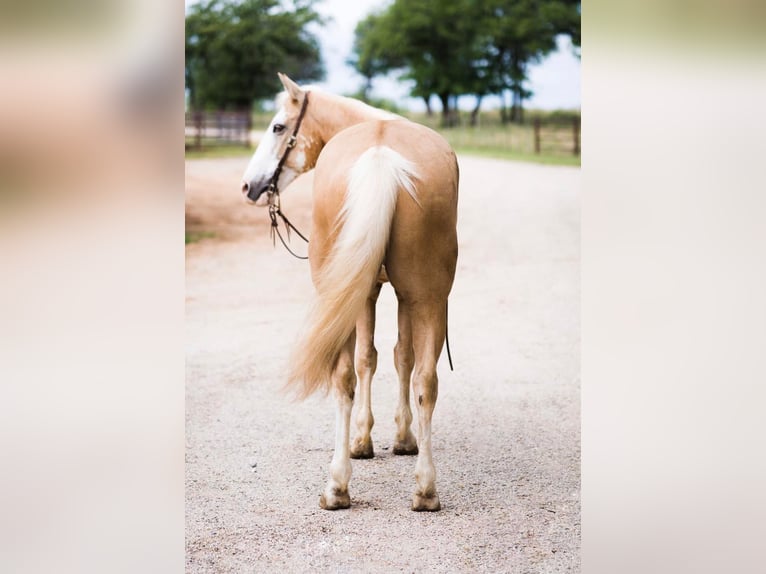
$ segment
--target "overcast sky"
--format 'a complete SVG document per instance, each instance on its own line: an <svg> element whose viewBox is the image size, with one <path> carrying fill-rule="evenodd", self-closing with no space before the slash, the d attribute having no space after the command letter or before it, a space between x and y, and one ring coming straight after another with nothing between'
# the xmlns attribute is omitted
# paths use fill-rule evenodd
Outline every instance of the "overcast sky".
<svg viewBox="0 0 766 574"><path fill-rule="evenodd" d="M329 19L318 35L322 46L322 55L326 70L326 79L318 85L333 93L354 93L362 86L363 79L344 63L351 52L355 24L370 12L388 4L391 0L323 0L316 5L317 11ZM547 109L571 109L580 107L580 60L573 55L569 40L562 37L559 43L559 50L551 54L540 64L530 67L528 85L535 95L527 102L527 107ZM373 86L373 96L394 99L416 110L423 110L422 101L407 98L408 86L388 78L375 79ZM470 107L474 98L466 97L461 100L461 107ZM487 97L485 106L489 107L497 103L497 99ZM197 0L185 0L187 7ZM434 98L434 106L439 105Z"/></svg>

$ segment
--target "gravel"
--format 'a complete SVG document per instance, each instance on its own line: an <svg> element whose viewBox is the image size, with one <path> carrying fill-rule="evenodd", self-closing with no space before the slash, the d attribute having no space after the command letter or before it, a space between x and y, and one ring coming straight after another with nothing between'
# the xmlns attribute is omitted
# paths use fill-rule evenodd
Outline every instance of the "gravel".
<svg viewBox="0 0 766 574"><path fill-rule="evenodd" d="M384 286L379 302L376 344L380 355L373 390L375 459L352 461L351 509L333 512L320 510L317 500L327 478L334 433L334 408L331 398L315 396L300 404L280 393L288 354L302 321L312 289L307 265L270 244L266 211L244 205L237 187L248 158L187 161L187 227L215 234L187 246L186 551L188 572L579 572L580 557L579 204L580 170L461 156L460 251L456 280L450 300L450 340L456 371L450 372L444 352L439 364L440 390L433 423L433 447L442 511L418 514L410 510L415 458L392 455L397 390L392 350L396 341L395 298L390 286ZM301 230L310 230L310 173L297 180L283 196L283 209Z"/></svg>

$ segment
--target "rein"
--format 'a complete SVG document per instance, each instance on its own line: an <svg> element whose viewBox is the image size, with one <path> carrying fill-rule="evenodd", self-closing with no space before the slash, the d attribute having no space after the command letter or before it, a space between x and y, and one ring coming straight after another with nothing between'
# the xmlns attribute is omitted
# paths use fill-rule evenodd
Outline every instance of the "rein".
<svg viewBox="0 0 766 574"><path fill-rule="evenodd" d="M290 248L280 232L279 227L278 217L281 218L285 226L288 242L290 239L290 234L291 228L302 239L308 244L309 241L289 220L281 210L281 205L278 186L278 180L284 165L290 152L295 146L297 142L297 136L307 108L309 96L309 92L306 92L296 124L294 129L288 140L286 149L280 160L270 181L267 191L269 202L268 206L271 223L270 235L275 246L276 236L278 238L289 253L298 259L307 260L309 256L301 256L297 254Z"/></svg>

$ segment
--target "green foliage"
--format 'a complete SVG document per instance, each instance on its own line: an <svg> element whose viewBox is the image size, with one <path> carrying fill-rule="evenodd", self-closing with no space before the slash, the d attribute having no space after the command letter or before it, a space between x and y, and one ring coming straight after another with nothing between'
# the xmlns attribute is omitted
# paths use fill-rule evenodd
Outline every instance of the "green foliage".
<svg viewBox="0 0 766 574"><path fill-rule="evenodd" d="M372 13L358 23L355 30L354 45L348 63L356 69L366 80L366 84L362 91L360 99L367 101L372 78L378 75L385 74L389 70L404 66L404 61L391 47L388 41L390 20L379 13Z"/></svg>
<svg viewBox="0 0 766 574"><path fill-rule="evenodd" d="M580 43L580 2L569 0L396 0L384 11L372 14L358 24L355 33L354 56L349 60L367 80L366 93L374 76L398 70L403 71L403 77L414 80L413 96L427 99L436 94L442 104L443 124L452 126L457 116L451 105L457 95L471 94L478 97L510 91L513 96L513 119L521 121L520 111L522 102L532 95L525 85L529 65L539 61L556 48L556 35L565 34L571 36L575 47Z"/></svg>
<svg viewBox="0 0 766 574"><path fill-rule="evenodd" d="M275 71L283 71L298 81L309 81L321 79L324 72L321 62L318 39L310 32L310 24L321 24L321 19L314 9L315 0L294 0L289 10L282 6L280 0L209 0L193 5L186 17L186 86L190 94L190 103L193 108L249 109L255 100L271 97L280 87Z"/></svg>

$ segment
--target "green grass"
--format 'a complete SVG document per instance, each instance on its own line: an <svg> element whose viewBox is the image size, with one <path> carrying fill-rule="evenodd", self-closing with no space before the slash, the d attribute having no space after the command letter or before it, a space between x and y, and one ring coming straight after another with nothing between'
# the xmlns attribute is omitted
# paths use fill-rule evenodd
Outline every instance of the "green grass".
<svg viewBox="0 0 766 574"><path fill-rule="evenodd" d="M239 145L217 145L215 146L204 146L201 150L191 149L187 149L185 155L186 160L187 159L229 158L242 157L250 157L254 152L254 148L246 147Z"/></svg>
<svg viewBox="0 0 766 574"><path fill-rule="evenodd" d="M201 231L185 231L185 245L198 242L203 239L216 237L213 232Z"/></svg>
<svg viewBox="0 0 766 574"><path fill-rule="evenodd" d="M504 148L488 148L454 147L456 153L460 155L466 155L508 160L542 164L546 165L577 166L581 166L580 156L541 153L539 154L520 152Z"/></svg>

